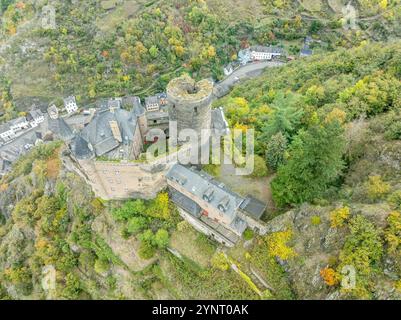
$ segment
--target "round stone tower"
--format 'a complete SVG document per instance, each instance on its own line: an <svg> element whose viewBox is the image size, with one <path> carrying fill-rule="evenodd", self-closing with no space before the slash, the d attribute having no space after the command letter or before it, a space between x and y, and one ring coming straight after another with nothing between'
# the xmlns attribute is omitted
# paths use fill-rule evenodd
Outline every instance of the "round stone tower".
<svg viewBox="0 0 401 320"><path fill-rule="evenodd" d="M213 90L213 83L209 80L203 80L199 82L195 82L188 74L172 80L167 87L167 92L170 121L176 121L178 133L185 129L194 129L200 138L202 129L211 129L211 106Z"/></svg>

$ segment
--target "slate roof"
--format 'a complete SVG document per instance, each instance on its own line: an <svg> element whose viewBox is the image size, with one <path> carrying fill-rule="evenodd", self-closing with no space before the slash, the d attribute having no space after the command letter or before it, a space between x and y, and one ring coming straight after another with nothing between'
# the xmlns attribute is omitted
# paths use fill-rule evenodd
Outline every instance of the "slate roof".
<svg viewBox="0 0 401 320"><path fill-rule="evenodd" d="M83 160L92 158L94 155L92 151L90 149L88 145L88 142L83 139L80 135L76 135L73 139L70 145L72 151L77 159Z"/></svg>
<svg viewBox="0 0 401 320"><path fill-rule="evenodd" d="M247 214L256 219L260 219L264 213L267 207L268 206L264 203L250 196L249 195L241 205L241 209L247 213Z"/></svg>
<svg viewBox="0 0 401 320"><path fill-rule="evenodd" d="M112 112L108 109L103 108L103 109L97 111L91 122L83 129L81 134L82 138L92 145L95 152L96 156L100 156L104 155L120 146L120 142L116 140L111 129L110 124L111 121L115 121L118 125L123 140L122 144L128 145L132 143L137 125L137 119L133 113L122 109L117 109Z"/></svg>
<svg viewBox="0 0 401 320"><path fill-rule="evenodd" d="M71 140L74 136L74 134L72 130L68 124L67 124L63 118L60 118L56 119L50 119L48 120L49 124L49 129L50 131L61 139L65 141L67 140Z"/></svg>
<svg viewBox="0 0 401 320"><path fill-rule="evenodd" d="M283 52L284 52L282 48L274 46L262 46L258 45L256 46L251 46L250 49L252 51L259 52L274 53L279 54L283 54Z"/></svg>
<svg viewBox="0 0 401 320"><path fill-rule="evenodd" d="M219 210L223 214L228 217L234 222L236 218L236 213L241 204L245 200L240 196L232 192L224 187L224 185L220 184L210 176L203 172L198 172L178 164L175 164L166 175L167 179L177 182L184 188L198 198L203 199L207 191L212 191L213 195L210 200L209 204Z"/></svg>
<svg viewBox="0 0 401 320"><path fill-rule="evenodd" d="M38 119L44 116L44 115L40 109L34 109L30 111L27 116L27 119L30 121Z"/></svg>
<svg viewBox="0 0 401 320"><path fill-rule="evenodd" d="M0 133L3 133L11 130L10 124L8 123L3 123L5 124L0 124Z"/></svg>

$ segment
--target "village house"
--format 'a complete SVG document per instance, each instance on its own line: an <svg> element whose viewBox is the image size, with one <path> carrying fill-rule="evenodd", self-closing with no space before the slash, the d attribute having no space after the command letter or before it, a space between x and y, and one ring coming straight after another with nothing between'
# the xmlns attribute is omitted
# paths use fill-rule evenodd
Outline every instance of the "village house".
<svg viewBox="0 0 401 320"><path fill-rule="evenodd" d="M259 46L252 46L248 48L239 51L238 56L239 60L242 65L244 65L250 62L261 61L270 61L277 57L283 56L285 54L284 53L283 49L275 46L261 46L257 45Z"/></svg>
<svg viewBox="0 0 401 320"><path fill-rule="evenodd" d="M45 116L39 108L35 108L35 106L27 115L27 119L32 127L34 128L36 127L43 122L44 122L45 118Z"/></svg>
<svg viewBox="0 0 401 320"><path fill-rule="evenodd" d="M14 136L15 138L15 133L13 129L11 127L9 123L5 123L0 125L0 138L3 139L4 142L10 141Z"/></svg>
<svg viewBox="0 0 401 320"><path fill-rule="evenodd" d="M78 106L76 102L76 98L74 96L70 96L64 99L64 106L67 113L70 114L74 113L78 111Z"/></svg>
<svg viewBox="0 0 401 320"><path fill-rule="evenodd" d="M25 117L20 117L9 121L10 126L11 130L13 130L15 134L16 133L19 131L29 128L29 123Z"/></svg>
<svg viewBox="0 0 401 320"><path fill-rule="evenodd" d="M49 116L51 120L52 118L53 120L58 119L59 115L59 111L56 105L54 104L52 104L48 107L47 112Z"/></svg>
<svg viewBox="0 0 401 320"><path fill-rule="evenodd" d="M171 199L180 209L180 215L199 231L211 237L226 246L234 246L239 240L248 227L262 234L266 233L264 223L259 220L264 213L267 205L249 196L245 198L231 191L223 184L219 182L209 175L194 168L188 168L176 163L166 175L167 182Z"/></svg>

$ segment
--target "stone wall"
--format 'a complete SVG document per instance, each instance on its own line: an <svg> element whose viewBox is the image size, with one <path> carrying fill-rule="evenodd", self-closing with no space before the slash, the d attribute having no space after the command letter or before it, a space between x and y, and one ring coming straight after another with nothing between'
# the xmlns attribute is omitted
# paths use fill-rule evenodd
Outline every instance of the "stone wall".
<svg viewBox="0 0 401 320"><path fill-rule="evenodd" d="M200 138L202 129L211 129L211 105L213 93L213 83L208 80L203 80L197 83L187 75L184 75L179 78L172 80L169 84L167 88L168 103L170 120L177 122L177 127L178 133L185 129L194 129L198 134Z"/></svg>

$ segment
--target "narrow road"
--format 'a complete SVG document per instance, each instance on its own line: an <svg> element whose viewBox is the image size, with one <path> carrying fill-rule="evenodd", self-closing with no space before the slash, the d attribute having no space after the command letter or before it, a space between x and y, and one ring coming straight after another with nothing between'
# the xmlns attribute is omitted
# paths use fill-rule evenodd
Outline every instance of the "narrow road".
<svg viewBox="0 0 401 320"><path fill-rule="evenodd" d="M259 76L266 68L278 67L284 65L284 62L274 61L265 61L263 62L257 62L246 65L238 69L226 78L220 82L215 85L214 91L214 95L217 99L222 97L228 94L231 90L237 83L247 79Z"/></svg>

